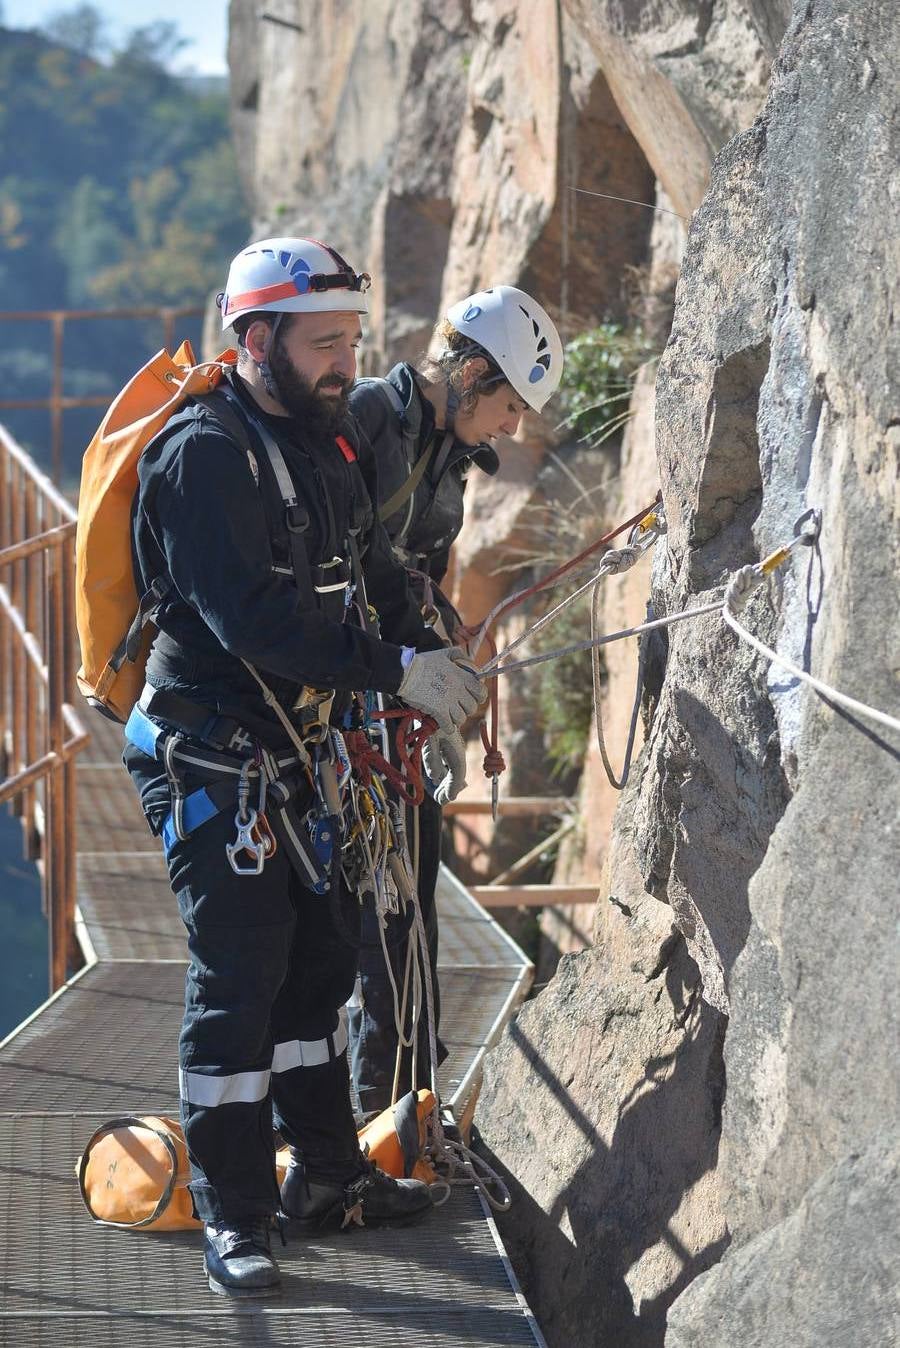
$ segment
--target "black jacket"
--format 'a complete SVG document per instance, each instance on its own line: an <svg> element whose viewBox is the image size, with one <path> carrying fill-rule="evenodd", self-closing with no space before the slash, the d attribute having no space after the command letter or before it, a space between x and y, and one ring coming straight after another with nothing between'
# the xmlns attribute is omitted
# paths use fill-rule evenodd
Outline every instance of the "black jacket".
<svg viewBox="0 0 900 1348"><path fill-rule="evenodd" d="M363 433L361 440L371 442L377 461L379 502L386 502L410 475L412 467L436 436L435 452L412 497L384 522L396 553L408 566L427 573L439 584L446 572L450 547L462 528L464 512L463 495L466 475L472 462L491 476L498 470L499 459L493 448L484 444L474 448L454 439L446 457L438 454L445 434L435 426L433 409L417 388L415 367L401 362L386 377L400 395L405 409L403 422L378 386L379 380L360 380L350 393L350 407Z"/></svg>
<svg viewBox="0 0 900 1348"><path fill-rule="evenodd" d="M133 522L133 549L138 582L146 588L156 576L170 576L174 587L161 612L147 668L148 680L158 687L169 687L229 714L250 710L268 720L272 718L242 658L258 668L284 704L290 705L303 684L349 690L396 691L402 677L400 645L437 647L408 593L406 577L371 506L376 473L367 446L349 463L333 439L308 437L293 419L262 414L238 377L232 382L242 400L275 436L310 522L303 536L312 565L347 555L347 530L357 525L369 600L378 612L385 640L376 640L351 619L340 622L341 595L331 615L303 606L291 572L289 539L277 485L255 430L250 430L259 478L258 486L248 454L225 433L210 409L197 402L175 418L142 454ZM356 449L355 431L349 423L342 431Z"/></svg>

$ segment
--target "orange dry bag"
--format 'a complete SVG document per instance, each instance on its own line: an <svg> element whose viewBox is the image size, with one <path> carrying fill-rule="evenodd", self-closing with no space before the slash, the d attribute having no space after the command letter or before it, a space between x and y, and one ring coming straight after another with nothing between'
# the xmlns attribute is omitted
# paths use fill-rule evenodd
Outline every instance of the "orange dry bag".
<svg viewBox="0 0 900 1348"><path fill-rule="evenodd" d="M370 1158L386 1173L398 1178L414 1178L432 1184L438 1177L425 1156L428 1123L436 1107L435 1097L431 1091L422 1088L416 1093L410 1092L400 1098L392 1108L386 1109L360 1131L358 1139Z"/></svg>
<svg viewBox="0 0 900 1348"><path fill-rule="evenodd" d="M189 398L211 392L222 380L227 368L235 365L238 353L229 349L212 362L197 364L190 343L184 342L172 358L164 349L145 365L116 396L84 455L76 537L76 616L82 662L77 678L81 691L92 705L117 720L125 721L141 691L151 638L149 619L160 598L153 591L142 597L137 594L132 565L131 536L131 508L138 485L137 466L142 450Z"/></svg>
<svg viewBox="0 0 900 1348"><path fill-rule="evenodd" d="M159 1230L198 1229L201 1224L193 1215L191 1197L187 1186L190 1176L186 1146L180 1124L164 1116L124 1116L105 1124L92 1135L79 1162L77 1171L82 1197L93 1218L100 1223L128 1229Z"/></svg>
<svg viewBox="0 0 900 1348"><path fill-rule="evenodd" d="M431 1185L439 1178L425 1155L429 1121L436 1107L435 1095L427 1089L421 1089L416 1093L410 1092L399 1099L395 1105L384 1110L361 1129L358 1134L360 1146L371 1161L387 1174L397 1178L414 1178ZM284 1146L276 1153L276 1168L279 1185L283 1182L291 1162L290 1148Z"/></svg>

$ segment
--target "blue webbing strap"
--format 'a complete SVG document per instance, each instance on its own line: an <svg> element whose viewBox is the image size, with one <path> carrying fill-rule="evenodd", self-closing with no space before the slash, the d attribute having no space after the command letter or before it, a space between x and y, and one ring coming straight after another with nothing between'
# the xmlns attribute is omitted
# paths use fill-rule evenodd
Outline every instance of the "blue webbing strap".
<svg viewBox="0 0 900 1348"><path fill-rule="evenodd" d="M183 808L183 833L188 834L221 812L227 807L217 805L211 798L206 788L201 788L185 798ZM177 840L171 812L165 820L161 835L167 857L172 847Z"/></svg>

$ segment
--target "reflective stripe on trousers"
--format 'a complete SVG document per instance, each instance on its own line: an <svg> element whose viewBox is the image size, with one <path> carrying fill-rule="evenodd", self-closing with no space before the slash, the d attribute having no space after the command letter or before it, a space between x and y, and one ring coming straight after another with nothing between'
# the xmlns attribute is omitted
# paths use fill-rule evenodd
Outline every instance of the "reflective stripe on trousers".
<svg viewBox="0 0 900 1348"><path fill-rule="evenodd" d="M333 1035L317 1040L291 1040L275 1044L271 1071L267 1070L244 1072L227 1075L216 1075L180 1070L179 1077L181 1100L195 1106L212 1107L235 1103L255 1103L263 1100L268 1093L272 1073L283 1073L299 1067L309 1068L323 1065L345 1052L348 1044L347 1015L345 1008L340 1008L338 1025Z"/></svg>

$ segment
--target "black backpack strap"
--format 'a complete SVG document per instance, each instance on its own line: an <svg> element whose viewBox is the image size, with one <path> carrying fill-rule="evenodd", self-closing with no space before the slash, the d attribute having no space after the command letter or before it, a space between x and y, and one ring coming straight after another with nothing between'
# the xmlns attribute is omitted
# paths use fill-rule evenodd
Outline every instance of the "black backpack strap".
<svg viewBox="0 0 900 1348"><path fill-rule="evenodd" d="M276 480L284 509L284 516L290 545L291 561L296 586L302 602L307 608L317 607L309 559L303 536L310 523L309 515L297 499L294 484L276 441L266 426L246 409L228 386L222 386L203 398L203 405L209 407L215 419L221 424L227 435L247 453L254 468L255 459L247 425L248 420L257 432Z"/></svg>
<svg viewBox="0 0 900 1348"><path fill-rule="evenodd" d="M413 501L414 494L427 469L435 451L434 438L419 457L415 459L416 443L407 415L406 407L398 390L389 380L376 378L365 381L375 386L383 399L399 421L405 461L409 467L408 476L400 486L378 509L378 517L382 523L391 518L404 504L409 504L403 524L392 541L395 546L402 547L412 519Z"/></svg>

